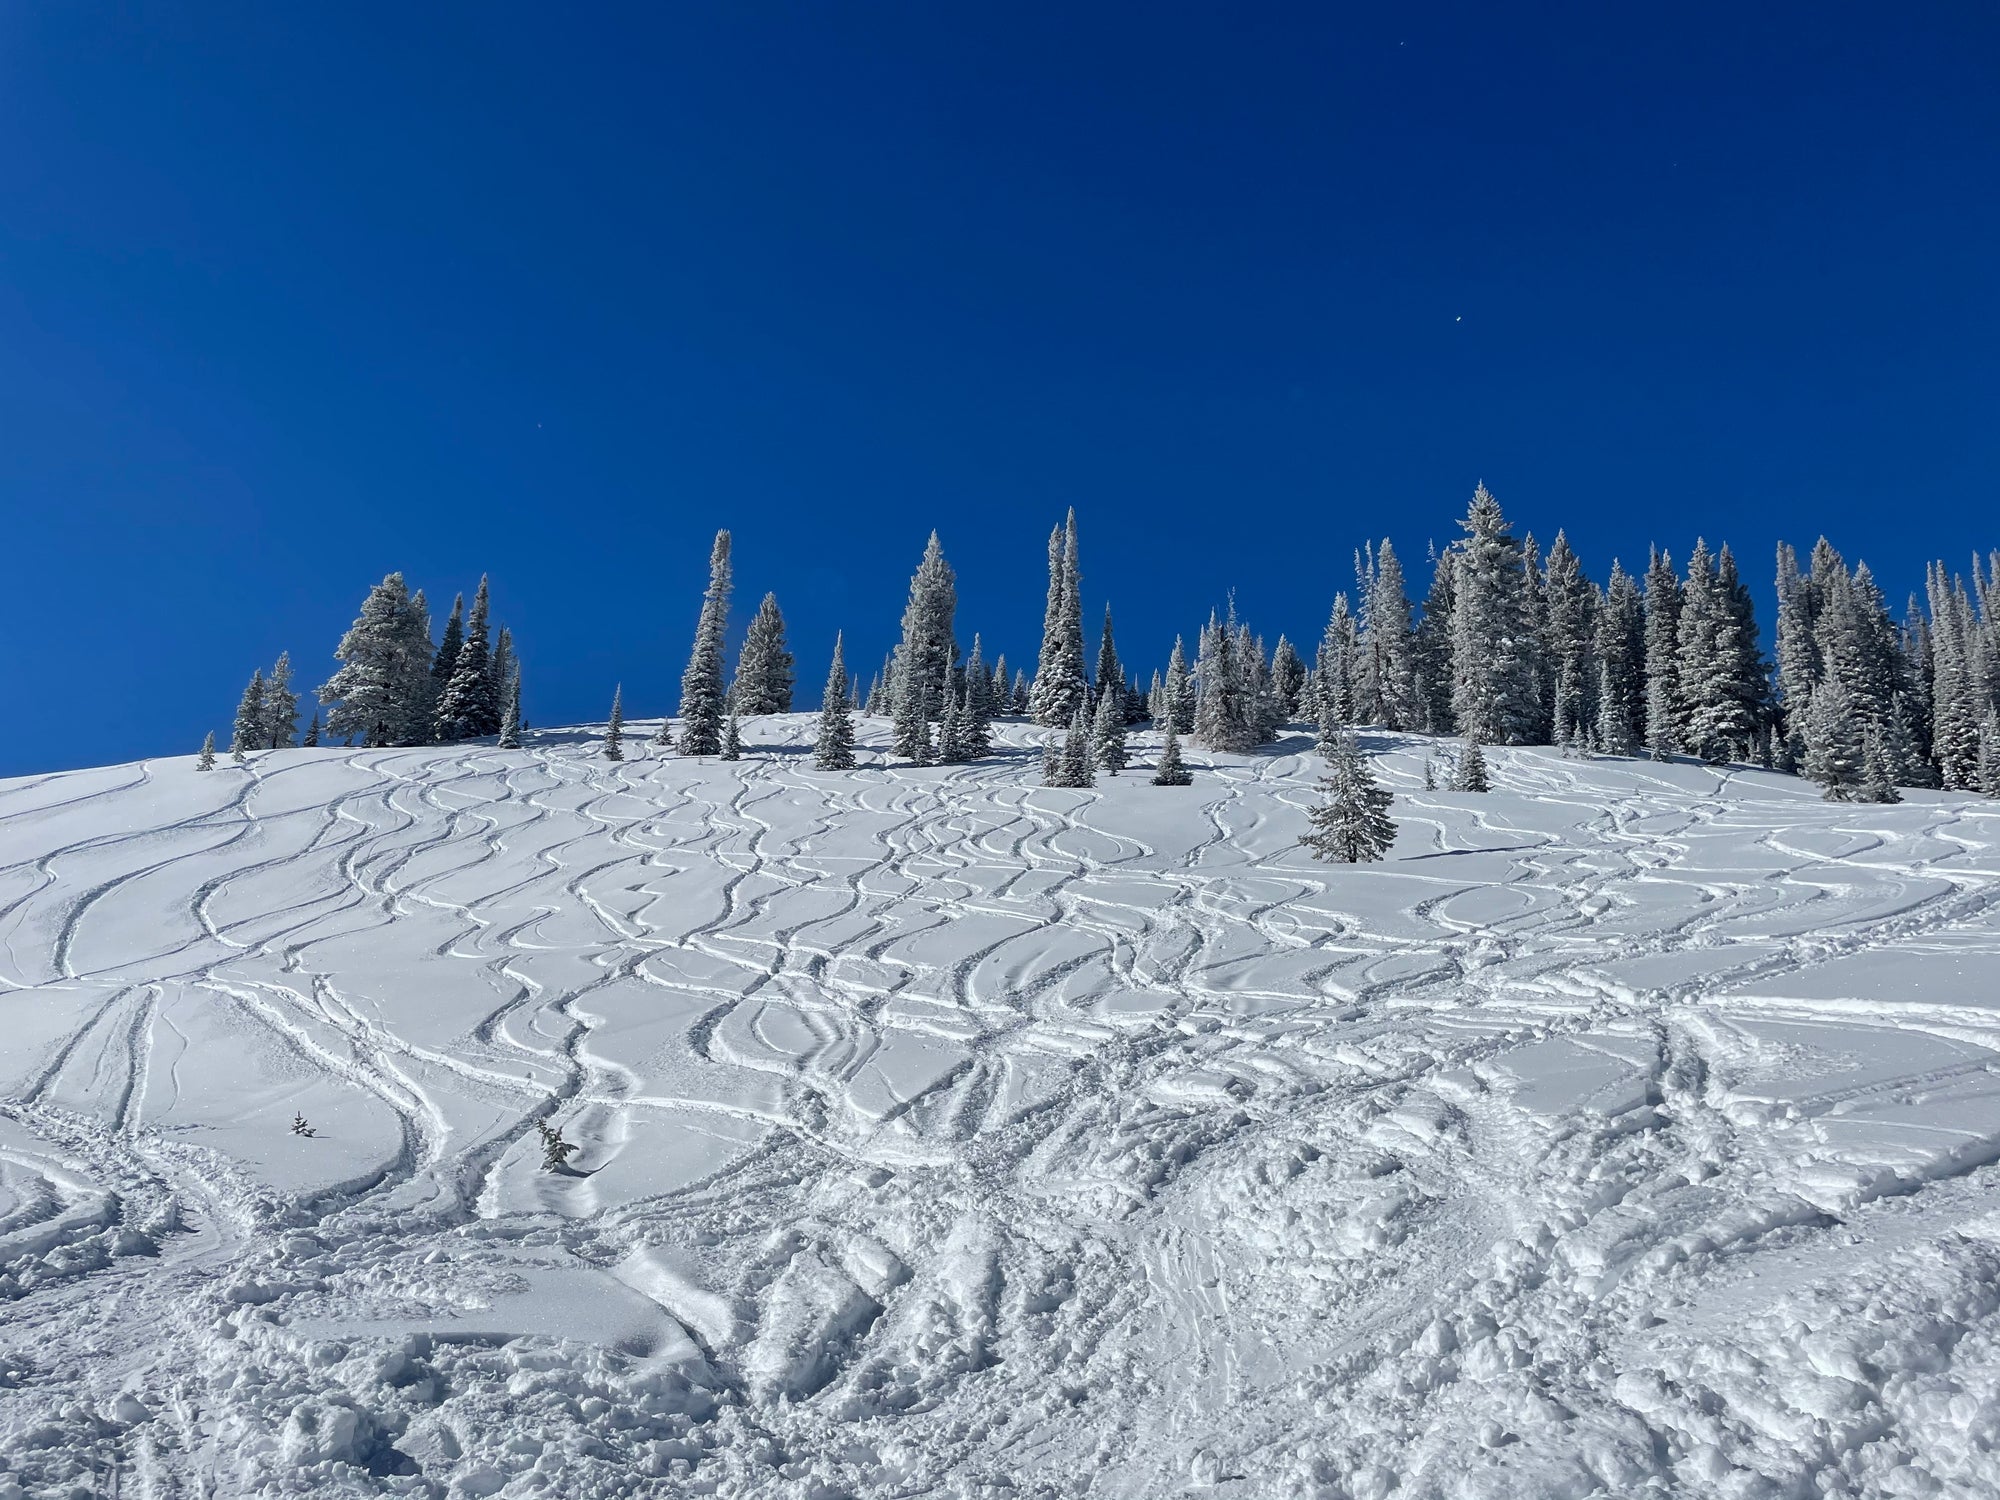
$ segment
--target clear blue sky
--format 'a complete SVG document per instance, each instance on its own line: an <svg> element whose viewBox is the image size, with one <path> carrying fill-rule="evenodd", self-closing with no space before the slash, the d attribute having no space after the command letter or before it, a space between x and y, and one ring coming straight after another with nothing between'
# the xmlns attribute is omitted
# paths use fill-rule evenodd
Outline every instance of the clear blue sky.
<svg viewBox="0 0 2000 1500"><path fill-rule="evenodd" d="M1082 520L1087 610L1115 603L1126 658L1149 669L1232 588L1258 628L1312 640L1362 538L1389 533L1415 565L1482 479L1544 541L1564 524L1593 574L1702 534L1733 542L1762 587L1775 540L1829 534L1901 597L1927 558L2000 545L1992 492L2000 462L2000 13L1990 6L1381 7L894 5L203 5L13 5L0 12L0 774L186 750L226 723L244 678L286 647L315 684L367 585L398 567L442 605L486 570L526 656L529 716L544 724L601 716L618 679L636 715L674 701L714 529L735 530L741 617L776 589L814 702L837 626L865 674L892 637L906 579L934 525L961 577L961 630L1033 666L1047 529L1073 503Z"/></svg>

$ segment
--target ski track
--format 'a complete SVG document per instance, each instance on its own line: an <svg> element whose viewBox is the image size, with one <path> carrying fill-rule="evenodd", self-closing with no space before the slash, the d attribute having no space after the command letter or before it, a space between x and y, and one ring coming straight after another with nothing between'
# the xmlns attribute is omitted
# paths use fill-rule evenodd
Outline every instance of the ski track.
<svg viewBox="0 0 2000 1500"><path fill-rule="evenodd" d="M0 1064L0 1498L128 1477L141 1494L1394 1496L1987 1494L2000 1487L2000 1011L2000 804L1922 792L1896 808L1829 806L1762 772L1495 750L1489 796L1420 790L1426 740L1370 732L1403 832L1390 862L1352 870L1314 864L1295 849L1318 763L1299 751L1198 761L1193 789L1151 788L1142 768L1083 792L1034 785L1043 730L1003 724L992 761L916 772L888 767L882 726L864 721L861 770L815 773L807 715L754 720L741 762L686 762L635 734L621 764L580 731L530 735L528 747L282 752L203 775L168 760L0 784ZM582 1148L565 1173L537 1171L540 1122Z"/></svg>

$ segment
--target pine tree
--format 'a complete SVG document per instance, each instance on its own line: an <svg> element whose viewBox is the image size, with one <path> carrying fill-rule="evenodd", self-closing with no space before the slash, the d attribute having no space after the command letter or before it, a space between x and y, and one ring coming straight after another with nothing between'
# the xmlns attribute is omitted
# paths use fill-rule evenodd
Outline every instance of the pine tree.
<svg viewBox="0 0 2000 1500"><path fill-rule="evenodd" d="M1163 675L1160 669L1155 668L1147 698L1148 717L1157 724L1164 724L1172 719L1171 712L1168 708Z"/></svg>
<svg viewBox="0 0 2000 1500"><path fill-rule="evenodd" d="M232 745L231 752L232 763L237 767L246 769L249 765L249 759L241 742Z"/></svg>
<svg viewBox="0 0 2000 1500"><path fill-rule="evenodd" d="M492 732L498 734L508 700L518 668L518 658L511 631L503 625L497 631L489 665L489 695L497 714Z"/></svg>
<svg viewBox="0 0 2000 1500"><path fill-rule="evenodd" d="M1665 760L1678 751L1681 744L1681 714L1678 680L1680 586L1668 554L1655 547L1647 572L1645 592L1646 700L1645 732L1647 751L1654 760Z"/></svg>
<svg viewBox="0 0 2000 1500"><path fill-rule="evenodd" d="M1151 784L1163 786L1184 786L1192 784L1192 775L1183 762L1179 746L1178 734L1172 719L1168 718L1165 722L1161 754Z"/></svg>
<svg viewBox="0 0 2000 1500"><path fill-rule="evenodd" d="M1424 721L1424 707L1419 683L1420 653L1402 566L1390 540L1384 537L1374 552L1367 591L1362 598L1361 626L1369 662L1368 675L1376 701L1373 710L1387 729L1398 731L1418 728Z"/></svg>
<svg viewBox="0 0 2000 1500"><path fill-rule="evenodd" d="M1595 699L1601 681L1596 662L1597 596L1564 532L1559 530L1544 565L1543 584L1546 603L1546 650L1551 670L1551 733L1554 744L1566 745L1589 734L1597 714Z"/></svg>
<svg viewBox="0 0 2000 1500"><path fill-rule="evenodd" d="M1090 718L1084 703L1080 700L1076 705L1064 740L1060 761L1060 785L1075 788L1087 788L1095 785L1095 769L1092 755Z"/></svg>
<svg viewBox="0 0 2000 1500"><path fill-rule="evenodd" d="M215 762L215 735L211 729L206 735L197 759L195 768L199 771L208 771L213 769Z"/></svg>
<svg viewBox="0 0 2000 1500"><path fill-rule="evenodd" d="M1453 708L1453 622L1456 611L1455 559L1450 550L1441 555L1433 553L1433 580L1424 606L1415 644L1417 695L1422 708L1421 728L1437 736L1454 732L1456 726Z"/></svg>
<svg viewBox="0 0 2000 1500"><path fill-rule="evenodd" d="M1376 782L1351 730L1342 730L1328 758L1327 775L1318 783L1327 800L1307 814L1313 830L1298 841L1319 859L1351 863L1380 860L1393 844L1397 827L1386 814L1393 797Z"/></svg>
<svg viewBox="0 0 2000 1500"><path fill-rule="evenodd" d="M1481 742L1475 738L1468 738L1457 754L1451 786L1451 790L1484 793L1490 790L1489 773Z"/></svg>
<svg viewBox="0 0 2000 1500"><path fill-rule="evenodd" d="M933 531L912 582L902 624L904 633L893 660L890 692L896 727L896 753L922 765L920 740L929 745L929 724L941 717L958 652L952 628L956 602L955 577L942 552L937 534Z"/></svg>
<svg viewBox="0 0 2000 1500"><path fill-rule="evenodd" d="M937 762L946 765L964 764L972 759L966 740L964 712L958 692L947 689L939 721Z"/></svg>
<svg viewBox="0 0 2000 1500"><path fill-rule="evenodd" d="M1261 635L1253 638L1247 626L1239 627L1237 660L1247 668L1246 700L1254 744L1263 745L1275 739L1283 721Z"/></svg>
<svg viewBox="0 0 2000 1500"><path fill-rule="evenodd" d="M820 770L849 770L855 767L855 734L849 702L849 685L844 660L843 636L837 633L832 662L824 691L814 748L814 764Z"/></svg>
<svg viewBox="0 0 2000 1500"><path fill-rule="evenodd" d="M1115 682L1101 693L1092 728L1092 753L1097 767L1115 776L1128 764L1126 731L1127 727L1122 690Z"/></svg>
<svg viewBox="0 0 2000 1500"><path fill-rule="evenodd" d="M1074 510L1070 510L1065 524L1052 531L1049 546L1050 577L1041 654L1031 693L1031 710L1036 723L1055 728L1071 721L1076 705L1087 698L1081 606L1078 535Z"/></svg>
<svg viewBox="0 0 2000 1500"><path fill-rule="evenodd" d="M704 756L719 753L725 708L724 661L728 607L732 583L730 533L723 529L716 534L711 553L709 582L704 594L691 655L682 678L679 749L685 755Z"/></svg>
<svg viewBox="0 0 2000 1500"><path fill-rule="evenodd" d="M1315 660L1313 692L1317 723L1321 726L1352 723L1357 716L1358 706L1354 683L1358 650L1356 624L1351 615L1346 593L1337 593Z"/></svg>
<svg viewBox="0 0 2000 1500"><path fill-rule="evenodd" d="M1624 756L1632 755L1643 739L1645 720L1645 610L1637 581L1614 560L1598 616L1596 654L1600 665L1596 740L1605 753Z"/></svg>
<svg viewBox="0 0 2000 1500"><path fill-rule="evenodd" d="M294 745L297 738L298 696L291 688L292 669L288 652L282 652L264 686L261 721L257 736L258 745L268 748L286 748Z"/></svg>
<svg viewBox="0 0 2000 1500"><path fill-rule="evenodd" d="M302 743L307 748L319 747L320 741L321 729L319 716L316 711L312 716L311 721Z"/></svg>
<svg viewBox="0 0 2000 1500"><path fill-rule="evenodd" d="M334 656L343 664L318 692L319 701L329 708L325 728L329 735L351 739L358 737L371 746L422 743L428 736L432 655L429 640L429 619L421 591L411 596L400 573L392 573L371 590Z"/></svg>
<svg viewBox="0 0 2000 1500"><path fill-rule="evenodd" d="M1291 722L1299 713L1300 699L1307 676L1305 664L1287 637L1281 634L1272 659L1271 673L1273 692L1285 722Z"/></svg>
<svg viewBox="0 0 2000 1500"><path fill-rule="evenodd" d="M886 661L885 670L874 675L871 679L868 691L864 701L864 712L873 717L881 717L886 715L888 707L886 683Z"/></svg>
<svg viewBox="0 0 2000 1500"><path fill-rule="evenodd" d="M1426 755L1423 765L1422 776L1422 789L1426 791L1435 791L1437 787L1435 755Z"/></svg>
<svg viewBox="0 0 2000 1500"><path fill-rule="evenodd" d="M1788 543L1780 543L1777 550L1776 675L1786 759L1794 763L1804 755L1804 725L1813 689L1822 674L1816 641L1818 591L1811 577L1800 572L1794 550ZM1832 550L1823 536L1814 557Z"/></svg>
<svg viewBox="0 0 2000 1500"><path fill-rule="evenodd" d="M1856 716L1851 695L1839 673L1827 672L1813 692L1804 728L1806 751L1802 769L1807 777L1820 785L1827 801L1853 801L1862 793L1866 774L1864 728Z"/></svg>
<svg viewBox="0 0 2000 1500"><path fill-rule="evenodd" d="M1891 776L1889 760L1884 749L1884 737L1881 731L1872 726L1864 730L1863 739L1864 752L1860 800L1881 804L1897 803L1903 800Z"/></svg>
<svg viewBox="0 0 2000 1500"><path fill-rule="evenodd" d="M513 668L504 700L505 705L498 734L498 749L520 749L521 716L520 707L521 679L520 669L517 662Z"/></svg>
<svg viewBox="0 0 2000 1500"><path fill-rule="evenodd" d="M752 715L792 712L795 682L794 658L786 647L784 622L774 592L766 594L748 628L739 654L730 700L736 713Z"/></svg>
<svg viewBox="0 0 2000 1500"><path fill-rule="evenodd" d="M1017 669L1014 675L1010 696L1010 706L1012 714L1016 716L1027 716L1031 708L1031 687L1024 669Z"/></svg>
<svg viewBox="0 0 2000 1500"><path fill-rule="evenodd" d="M622 746L623 722L622 683L616 686L603 743L602 753L605 760L622 761L624 757Z"/></svg>
<svg viewBox="0 0 2000 1500"><path fill-rule="evenodd" d="M497 733L501 707L493 695L489 626L490 602L488 579L482 575L453 665L449 670L436 710L436 736L445 743Z"/></svg>
<svg viewBox="0 0 2000 1500"><path fill-rule="evenodd" d="M1984 665L1978 629L1962 577L1948 577L1941 562L1931 564L1927 579L1932 625L1932 756L1945 789L1970 790L1979 786L1981 758L1981 722L1990 705L1983 692Z"/></svg>
<svg viewBox="0 0 2000 1500"><path fill-rule="evenodd" d="M1164 680L1166 711L1174 728L1180 733L1192 733L1197 705L1197 694L1186 656L1183 638L1177 635Z"/></svg>
<svg viewBox="0 0 2000 1500"><path fill-rule="evenodd" d="M429 664L430 694L433 705L443 697L461 651L464 637L464 602L462 593L455 596L453 606L443 631L442 640Z"/></svg>
<svg viewBox="0 0 2000 1500"><path fill-rule="evenodd" d="M2000 715L1989 710L1980 726L1977 790L1989 797L2000 797Z"/></svg>
<svg viewBox="0 0 2000 1500"><path fill-rule="evenodd" d="M1455 588L1452 646L1453 714L1462 733L1486 742L1527 743L1534 741L1541 717L1538 685L1539 645L1528 587L1528 565L1521 546L1509 530L1498 503L1482 483L1476 490L1462 526L1467 534L1454 546Z"/></svg>
<svg viewBox="0 0 2000 1500"><path fill-rule="evenodd" d="M1242 661L1241 635L1232 600L1227 621L1218 620L1213 614L1201 638L1196 668L1197 694L1194 737L1208 749L1236 753L1249 753L1259 743L1252 699L1253 684L1247 662Z"/></svg>
<svg viewBox="0 0 2000 1500"><path fill-rule="evenodd" d="M741 759L741 734L739 716L733 708L724 721L718 753L718 758L725 761L735 761Z"/></svg>
<svg viewBox="0 0 2000 1500"><path fill-rule="evenodd" d="M975 632L972 649L965 663L966 692L962 710L962 732L966 760L975 760L987 756L991 750L991 722L997 711L995 679L1000 673L987 669L980 636Z"/></svg>
<svg viewBox="0 0 2000 1500"><path fill-rule="evenodd" d="M1124 681L1124 671L1119 659L1114 640L1112 610L1107 601L1097 658L1093 702L1100 700L1107 694L1117 695L1121 692Z"/></svg>
<svg viewBox="0 0 2000 1500"><path fill-rule="evenodd" d="M265 679L259 668L253 674L239 702L234 722L231 749L240 752L263 747L265 731Z"/></svg>

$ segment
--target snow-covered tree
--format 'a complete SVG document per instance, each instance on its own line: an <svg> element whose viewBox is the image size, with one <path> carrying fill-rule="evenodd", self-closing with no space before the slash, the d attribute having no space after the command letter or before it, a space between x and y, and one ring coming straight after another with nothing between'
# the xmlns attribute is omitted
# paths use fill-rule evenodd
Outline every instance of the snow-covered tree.
<svg viewBox="0 0 2000 1500"><path fill-rule="evenodd" d="M745 716L792 712L795 682L794 659L786 645L784 621L774 593L767 593L748 627L739 652L730 702L736 712Z"/></svg>
<svg viewBox="0 0 2000 1500"><path fill-rule="evenodd" d="M1076 705L1087 698L1081 605L1078 534L1074 509L1070 510L1065 524L1052 531L1049 546L1049 586L1041 653L1031 693L1031 712L1036 723L1056 728L1071 721Z"/></svg>
<svg viewBox="0 0 2000 1500"><path fill-rule="evenodd" d="M1866 775L1864 726L1855 714L1852 696L1839 673L1827 672L1813 691L1804 727L1805 756L1802 768L1805 775L1821 786L1825 799L1833 801L1854 801L1862 795Z"/></svg>
<svg viewBox="0 0 2000 1500"><path fill-rule="evenodd" d="M1259 744L1251 672L1242 658L1240 633L1232 602L1227 620L1219 620L1213 613L1201 636L1196 668L1197 694L1194 736L1207 749L1246 754Z"/></svg>
<svg viewBox="0 0 2000 1500"><path fill-rule="evenodd" d="M1554 743L1564 746L1591 733L1596 715L1595 697L1600 682L1596 661L1598 598L1563 530L1559 530L1544 565L1543 592L1546 608L1546 649L1551 675L1551 736Z"/></svg>
<svg viewBox="0 0 2000 1500"><path fill-rule="evenodd" d="M1599 673L1596 737L1598 747L1607 754L1633 755L1643 739L1645 726L1645 610L1637 581L1615 559L1598 614L1596 645Z"/></svg>
<svg viewBox="0 0 2000 1500"><path fill-rule="evenodd" d="M1287 636L1281 634L1273 654L1271 670L1272 687L1285 722L1291 722L1299 712L1301 695L1308 675L1306 666Z"/></svg>
<svg viewBox="0 0 2000 1500"><path fill-rule="evenodd" d="M741 759L741 732L739 715L733 708L724 720L718 753L718 758L725 761L735 761Z"/></svg>
<svg viewBox="0 0 2000 1500"><path fill-rule="evenodd" d="M1742 617L1749 604L1726 546L1720 568L1704 540L1699 539L1690 558L1678 625L1675 673L1682 716L1682 743L1688 751L1716 764L1747 755L1757 733L1763 672L1753 636L1746 641L1743 633L1756 627Z"/></svg>
<svg viewBox="0 0 2000 1500"><path fill-rule="evenodd" d="M1327 773L1318 784L1326 800L1306 814L1313 830L1298 841L1319 859L1352 863L1379 860L1393 844L1397 827L1387 814L1392 795L1376 782L1352 730L1342 729L1328 757Z"/></svg>
<svg viewBox="0 0 2000 1500"><path fill-rule="evenodd" d="M256 669L239 701L235 716L231 749L245 751L264 747L265 721L265 680L261 669Z"/></svg>
<svg viewBox="0 0 2000 1500"><path fill-rule="evenodd" d="M843 636L837 634L831 666L825 687L815 741L814 764L821 770L850 770L855 766L855 734L849 702L849 685L844 660Z"/></svg>
<svg viewBox="0 0 2000 1500"><path fill-rule="evenodd" d="M622 698L622 683L616 686L602 747L603 758L613 761L621 761L624 757L622 746L623 725Z"/></svg>
<svg viewBox="0 0 2000 1500"><path fill-rule="evenodd" d="M1170 717L1164 723L1162 750L1152 781L1153 785L1170 786L1186 786L1192 783L1192 774L1185 765L1179 747L1178 733Z"/></svg>
<svg viewBox="0 0 2000 1500"><path fill-rule="evenodd" d="M1654 760L1663 760L1680 750L1682 721L1678 679L1679 631L1682 592L1668 553L1655 547L1647 572L1645 589L1646 699L1645 735L1647 751Z"/></svg>
<svg viewBox="0 0 2000 1500"><path fill-rule="evenodd" d="M297 740L298 694L291 689L292 669L288 652L282 652L264 685L261 719L257 735L258 744L266 748L284 748L293 746Z"/></svg>
<svg viewBox="0 0 2000 1500"><path fill-rule="evenodd" d="M442 699L462 648L464 637L464 600L462 593L455 596L453 605L443 630L441 642L431 660L429 669L430 693L433 705Z"/></svg>
<svg viewBox="0 0 2000 1500"><path fill-rule="evenodd" d="M972 759L965 732L965 717L961 697L955 689L947 688L939 721L937 740L937 760L939 764L950 765L965 764Z"/></svg>
<svg viewBox="0 0 2000 1500"><path fill-rule="evenodd" d="M1095 785L1095 765L1092 754L1090 718L1085 704L1079 700L1074 709L1070 726L1065 736L1060 765L1063 786L1083 788Z"/></svg>
<svg viewBox="0 0 2000 1500"><path fill-rule="evenodd" d="M498 747L504 749L520 749L521 716L520 707L521 675L519 665L515 663L507 687L501 724L498 734Z"/></svg>
<svg viewBox="0 0 2000 1500"><path fill-rule="evenodd" d="M370 592L334 655L342 665L318 692L319 701L328 708L326 732L336 737L360 738L370 746L423 743L429 738L431 649L428 612L421 592L410 594L400 573L391 573Z"/></svg>
<svg viewBox="0 0 2000 1500"><path fill-rule="evenodd" d="M1345 593L1337 593L1315 659L1312 691L1316 721L1320 726L1346 724L1356 720L1358 708L1354 682L1358 650L1357 628Z"/></svg>
<svg viewBox="0 0 2000 1500"><path fill-rule="evenodd" d="M925 747L931 745L929 725L941 717L958 655L953 629L956 602L955 575L943 555L938 535L933 531L912 581L902 623L903 634L891 668L891 701L896 730L896 753L919 764L927 763Z"/></svg>
<svg viewBox="0 0 2000 1500"><path fill-rule="evenodd" d="M1415 655L1418 697L1422 711L1420 727L1430 734L1450 734L1455 728L1453 709L1453 622L1456 611L1455 560L1450 550L1441 555L1433 552L1433 578L1417 632Z"/></svg>
<svg viewBox="0 0 2000 1500"><path fill-rule="evenodd" d="M2000 714L1989 710L1981 724L1979 739L1979 775L1977 788L1984 796L2000 797Z"/></svg>
<svg viewBox="0 0 2000 1500"><path fill-rule="evenodd" d="M971 652L965 662L966 691L962 707L962 736L967 761L982 758L991 752L991 721L997 712L995 679L998 674L987 667L980 635L975 633Z"/></svg>
<svg viewBox="0 0 2000 1500"><path fill-rule="evenodd" d="M719 530L712 546L709 583L705 590L690 658L682 678L678 750L685 755L705 756L719 753L726 698L724 683L724 658L729 600L732 584L730 531Z"/></svg>
<svg viewBox="0 0 2000 1500"><path fill-rule="evenodd" d="M1115 645L1111 605L1107 601L1096 665L1096 674L1092 698L1093 703L1107 694L1117 694L1123 690L1124 672Z"/></svg>
<svg viewBox="0 0 2000 1500"><path fill-rule="evenodd" d="M490 608L488 579L482 575L471 611L465 621L462 640L436 708L436 738L448 743L498 732L500 705L494 697L491 675Z"/></svg>
<svg viewBox="0 0 2000 1500"><path fill-rule="evenodd" d="M195 768L199 771L213 770L215 762L215 731L209 730L206 735L197 759Z"/></svg>
<svg viewBox="0 0 2000 1500"><path fill-rule="evenodd" d="M1180 734L1193 732L1198 698L1186 655L1183 638L1177 635L1163 683L1166 709L1173 725Z"/></svg>
<svg viewBox="0 0 2000 1500"><path fill-rule="evenodd" d="M314 711L307 731L302 742L303 746L310 748L319 747L321 731L319 714Z"/></svg>
<svg viewBox="0 0 2000 1500"><path fill-rule="evenodd" d="M1415 729L1423 723L1424 709L1419 683L1420 669L1418 642L1413 622L1413 608L1400 561L1388 537L1374 551L1365 594L1361 597L1361 628L1372 714L1391 730Z"/></svg>
<svg viewBox="0 0 2000 1500"><path fill-rule="evenodd" d="M1092 726L1092 753L1097 767L1115 776L1128 764L1127 725L1123 702L1123 692L1115 678L1109 686L1101 691Z"/></svg>
<svg viewBox="0 0 2000 1500"><path fill-rule="evenodd" d="M1490 778L1482 744L1477 738L1467 738L1456 756L1451 784L1451 790L1483 793L1490 790Z"/></svg>
<svg viewBox="0 0 2000 1500"><path fill-rule="evenodd" d="M1528 588L1528 565L1520 543L1509 530L1498 503L1482 483L1477 488L1462 525L1466 535L1454 546L1455 592L1452 646L1453 710L1460 732L1483 742L1532 743L1539 725L1538 641Z"/></svg>

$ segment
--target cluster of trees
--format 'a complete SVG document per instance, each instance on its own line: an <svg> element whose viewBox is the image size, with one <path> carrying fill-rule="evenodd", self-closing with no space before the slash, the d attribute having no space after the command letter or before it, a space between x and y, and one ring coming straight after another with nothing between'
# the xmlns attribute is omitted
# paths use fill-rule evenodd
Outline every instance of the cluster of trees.
<svg viewBox="0 0 2000 1500"><path fill-rule="evenodd" d="M2000 553L1973 565L1970 581L1935 564L1898 624L1865 563L1851 567L1822 539L1804 567L1789 546L1779 546L1775 659L1764 657L1750 593L1731 548L1697 541L1682 570L1659 548L1636 576L1615 560L1602 584L1589 578L1563 532L1544 553L1532 535L1517 538L1491 492L1477 487L1454 543L1433 555L1430 588L1419 608L1390 540L1357 553L1355 590L1338 594L1310 665L1282 634L1272 649L1228 606L1199 632L1193 661L1180 638L1146 690L1122 663L1107 607L1093 667L1086 655L1076 514L1051 531L1042 644L1033 679L973 637L969 653L958 646L956 579L934 532L911 580L898 643L862 696L838 638L821 705L814 763L829 770L853 766L857 710L890 719L895 754L913 765L961 764L990 754L994 719L1015 714L1063 733L1048 744L1043 775L1050 785L1083 786L1128 766L1127 726L1151 719L1172 741L1156 780L1182 785L1181 736L1215 752L1249 753L1300 721L1314 726L1330 764L1355 752L1349 725L1462 737L1449 784L1475 790L1486 779L1481 744L1552 744L1583 753L1753 761L1812 777L1832 799L1896 800L1899 785L2000 791ZM490 640L485 579L467 612L460 598L434 646L424 595L393 573L371 591L336 653L341 666L318 694L328 713L305 733L378 745L446 743L489 735L518 743L521 671L507 630ZM766 593L728 670L727 625L733 583L730 533L717 533L675 721L663 720L655 743L690 755L739 755L741 716L791 711L797 674L777 598ZM296 743L298 713L287 657L253 676L234 722L236 752ZM608 752L622 753L622 689Z"/></svg>

